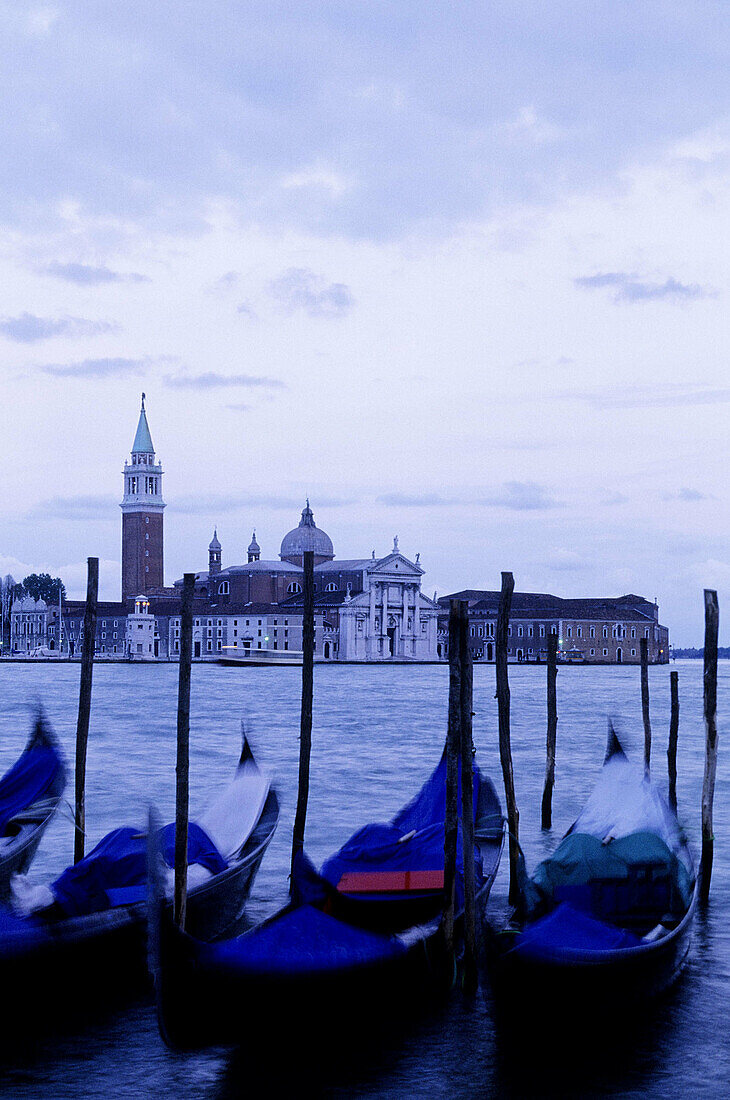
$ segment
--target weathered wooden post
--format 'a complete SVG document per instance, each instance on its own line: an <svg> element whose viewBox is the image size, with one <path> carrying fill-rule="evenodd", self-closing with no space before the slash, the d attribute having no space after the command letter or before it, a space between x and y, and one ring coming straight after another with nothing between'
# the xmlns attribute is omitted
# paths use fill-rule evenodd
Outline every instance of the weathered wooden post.
<svg viewBox="0 0 730 1100"><path fill-rule="evenodd" d="M442 918L442 927L447 958L454 960L454 921L455 887L458 834L458 767L461 733L461 707L462 655L460 621L462 613L459 600L452 600L450 606L448 647L449 663L449 694L446 757L446 775L444 845L444 908Z"/></svg>
<svg viewBox="0 0 730 1100"><path fill-rule="evenodd" d="M677 754L679 723L679 708L678 673L675 669L670 674L670 688L671 704L669 737L667 754L668 760L669 790L669 801L672 809L677 813L677 796L676 792L677 770Z"/></svg>
<svg viewBox="0 0 730 1100"><path fill-rule="evenodd" d="M78 862L84 858L85 846L85 784L87 749L90 718L93 666L95 645L99 563L98 558L90 556L87 560L87 590L84 619L84 633L82 649L81 669L75 755L75 808L74 863Z"/></svg>
<svg viewBox="0 0 730 1100"><path fill-rule="evenodd" d="M649 699L648 664L648 642L647 638L641 638L640 643L641 683L642 712L644 731L644 765L645 773L649 774L651 751L651 733Z"/></svg>
<svg viewBox="0 0 730 1100"><path fill-rule="evenodd" d="M176 787L174 906L174 919L180 928L184 928L185 920L187 885L188 851L189 773L190 688L191 680L193 606L195 574L187 572L184 576L181 609L177 727Z"/></svg>
<svg viewBox="0 0 730 1100"><path fill-rule="evenodd" d="M314 553L306 550L303 555L303 604L302 645L303 651L299 765L298 780L298 794L293 834L290 891L293 884L293 870L296 857L303 849L308 799L311 746L313 695L313 670L315 633L314 618Z"/></svg>
<svg viewBox="0 0 730 1100"><path fill-rule="evenodd" d="M461 670L460 699L460 745L462 800L461 810L464 881L464 964L463 985L465 993L470 994L476 991L478 984L476 933L476 909L474 859L474 795L472 717L473 695L473 663L469 646L468 603L460 601L459 625Z"/></svg>
<svg viewBox="0 0 730 1100"><path fill-rule="evenodd" d="M499 749L505 789L509 837L510 875L509 902L515 906L520 902L519 867L519 816L515 795L510 736L510 693L508 679L508 628L514 582L512 572L502 572L502 584L498 608L495 643L496 689L498 705Z"/></svg>
<svg viewBox="0 0 730 1100"><path fill-rule="evenodd" d="M541 827L545 830L550 829L552 824L552 794L554 789L557 724L557 708L556 689L557 667L557 647L558 639L557 635L552 633L548 635L547 666L547 752L545 782L541 810Z"/></svg>
<svg viewBox="0 0 730 1100"><path fill-rule="evenodd" d="M699 897L701 902L706 903L709 897L714 847L713 822L713 806L717 759L717 677L719 612L717 592L713 590L705 590L704 690L703 697L706 738L706 749L702 801L702 847L700 867L700 882Z"/></svg>

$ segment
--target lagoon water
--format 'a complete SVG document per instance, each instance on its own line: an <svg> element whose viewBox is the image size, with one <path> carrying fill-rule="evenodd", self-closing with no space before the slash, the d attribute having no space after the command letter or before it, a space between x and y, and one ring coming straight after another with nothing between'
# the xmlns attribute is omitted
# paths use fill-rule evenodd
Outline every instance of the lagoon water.
<svg viewBox="0 0 730 1100"><path fill-rule="evenodd" d="M331 1068L326 1034L298 1077L297 1096L470 1097L549 1095L649 1097L724 1096L730 1089L730 746L723 735L730 725L730 662L720 662L719 697L720 752L715 802L716 851L711 905L698 921L689 966L673 994L649 1013L640 1034L609 1041L586 1059L574 1058L570 1034L550 1058L534 1059L529 1035L508 1042L495 1026L488 992L467 1003L457 991L445 1006L356 1062ZM416 791L439 757L445 736L448 674L444 666L316 666L312 767L306 846L317 864L366 821L387 819ZM0 1095L21 1099L78 1097L225 1098L260 1095L251 1085L252 1063L229 1051L173 1054L160 1042L152 1004L144 999L94 1018L82 1028L41 1036L35 1048L2 1054ZM564 668L558 676L559 726L553 832L541 835L539 821L545 750L545 667L510 666L513 753L522 842L530 868L553 848L578 811L603 759L607 715L612 713L631 753L640 759L643 745L638 667ZM264 860L248 906L252 920L271 913L285 900L297 777L300 670L242 668L193 667L191 731L191 817L231 775L238 757L240 721L244 718L258 761L273 774L283 802L279 829ZM87 771L87 850L113 826L144 823L149 802L155 802L166 820L173 818L177 666L96 666ZM72 763L80 666L0 664L0 772L11 765L26 740L33 702L42 701ZM678 662L681 712L678 769L680 814L697 851L704 747L701 661ZM479 764L501 789L493 665L474 668L474 736ZM43 841L30 875L41 881L58 874L73 854L72 828L68 813L55 818ZM654 773L665 778L669 709L669 669L650 669ZM281 1036L281 1062L257 1069L273 1074L269 1096L293 1091L276 1080L286 1059L286 1036ZM507 882L505 858L490 903L490 913L504 910ZM64 991L58 990L59 1020L63 1019Z"/></svg>

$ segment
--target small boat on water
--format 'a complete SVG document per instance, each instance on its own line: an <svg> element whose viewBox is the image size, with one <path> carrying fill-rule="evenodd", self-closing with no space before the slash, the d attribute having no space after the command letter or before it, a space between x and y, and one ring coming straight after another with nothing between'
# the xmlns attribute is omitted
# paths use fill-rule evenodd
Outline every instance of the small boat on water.
<svg viewBox="0 0 730 1100"><path fill-rule="evenodd" d="M453 983L453 966L445 954L441 925L444 896L444 835L446 754L420 791L388 824L370 824L359 830L317 873L303 852L295 865L291 903L267 920L235 938L206 945L193 934L179 930L162 904L154 904L150 919L150 964L156 987L160 1030L169 1046L192 1049L210 1044L256 1044L261 1027L267 1032L275 1020L277 1041L285 1034L284 1047L312 1027L329 1042L344 1027L351 1033L357 1021L381 1021L405 1004L418 1006ZM483 910L499 864L504 838L504 822L499 800L490 781L474 769L475 869L478 908ZM463 871L457 870L457 934L461 926ZM152 880L160 882L153 858ZM459 842L458 867L463 867Z"/></svg>
<svg viewBox="0 0 730 1100"><path fill-rule="evenodd" d="M45 829L59 806L66 782L66 772L57 741L43 713L39 711L25 749L15 764L0 780L0 903L7 901L10 895L10 880L12 875L25 873L32 862Z"/></svg>
<svg viewBox="0 0 730 1100"><path fill-rule="evenodd" d="M240 650L235 647L223 647L230 651L218 658L218 663L225 666L278 667L302 666L304 654L300 651L286 650L258 650L246 649Z"/></svg>
<svg viewBox="0 0 730 1100"><path fill-rule="evenodd" d="M65 999L100 984L104 998L112 999L121 988L135 988L146 980L147 832L127 827L109 832L82 861L67 868L50 886L35 887L21 879L14 879L13 908L0 908L0 978L6 991L41 999L53 989L63 989ZM267 777L259 770L246 739L234 779L196 821L190 821L187 913L191 929L204 940L233 932L238 926L252 883L278 822L279 800ZM165 902L171 909L174 853L174 823L161 830L159 841L166 858Z"/></svg>
<svg viewBox="0 0 730 1100"><path fill-rule="evenodd" d="M664 991L674 982L687 960L697 896L697 880L689 847L672 809L650 777L630 763L612 729L606 757L598 782L580 814L552 856L542 862L531 879L525 883L524 917L493 938L495 988L520 1006L546 1018L569 1011L630 1008Z"/></svg>

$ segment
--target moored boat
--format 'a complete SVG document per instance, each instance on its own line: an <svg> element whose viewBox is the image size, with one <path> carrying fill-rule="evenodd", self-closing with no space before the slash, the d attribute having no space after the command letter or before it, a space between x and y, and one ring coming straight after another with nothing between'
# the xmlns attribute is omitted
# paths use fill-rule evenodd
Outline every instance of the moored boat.
<svg viewBox="0 0 730 1100"><path fill-rule="evenodd" d="M674 813L649 775L631 765L612 730L605 761L598 781L582 811L552 856L542 862L525 886L523 916L493 938L493 973L497 992L521 1008L543 1017L571 1018L589 1003L595 1011L614 1012L618 1003L628 1010L663 992L676 980L688 956L697 895L697 882L691 852Z"/></svg>
<svg viewBox="0 0 730 1100"><path fill-rule="evenodd" d="M255 650L247 649L239 650L234 647L225 647L217 663L227 666L276 667L302 667L303 655L301 651L283 650Z"/></svg>
<svg viewBox="0 0 730 1100"><path fill-rule="evenodd" d="M0 974L5 990L36 999L61 987L67 1000L92 988L110 1001L123 989L137 989L147 980L146 959L147 836L144 830L120 828L106 835L84 859L68 869L48 887L35 888L16 879L14 908L0 909ZM202 940L229 933L238 926L250 887L279 820L278 796L256 763L246 740L234 779L189 828L188 915L190 926ZM171 906L174 824L161 829L160 842L166 853L165 905Z"/></svg>
<svg viewBox="0 0 730 1100"><path fill-rule="evenodd" d="M317 873L303 853L295 864L291 903L262 923L235 938L208 945L174 925L168 912L153 900L150 921L150 964L155 981L161 1033L170 1046L185 1048L216 1044L254 1044L275 1018L278 1036L301 1039L312 1028L330 1039L344 1028L351 1032L357 1021L386 1019L406 1003L413 1007L449 987L453 979L452 963L445 954L442 932L446 760L444 756L417 796L390 823L369 825L358 831ZM499 865L504 831L501 807L493 785L474 768L475 862L477 905L482 911ZM460 927L463 872L457 872L457 933Z"/></svg>
<svg viewBox="0 0 730 1100"><path fill-rule="evenodd" d="M27 873L46 827L58 808L66 784L66 772L57 741L43 713L40 709L36 716L33 729L23 752L15 764L0 780L0 903L9 899L11 875Z"/></svg>

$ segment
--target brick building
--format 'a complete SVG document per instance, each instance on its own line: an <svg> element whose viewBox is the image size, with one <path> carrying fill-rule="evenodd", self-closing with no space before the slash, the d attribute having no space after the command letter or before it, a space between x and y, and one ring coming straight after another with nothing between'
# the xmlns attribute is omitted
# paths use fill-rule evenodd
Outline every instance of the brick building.
<svg viewBox="0 0 730 1100"><path fill-rule="evenodd" d="M565 663L638 663L640 659L640 639L647 638L650 663L667 663L669 659L669 630L660 624L658 605L634 594L613 598L565 599L547 594L514 592L508 634L508 656L519 662L545 662L547 655L547 635L558 634L558 658ZM450 599L462 599L468 602L469 628L469 643L473 658L478 661L494 661L494 645L499 591L464 590L439 599L442 612L439 622L439 657L448 657L448 608Z"/></svg>

